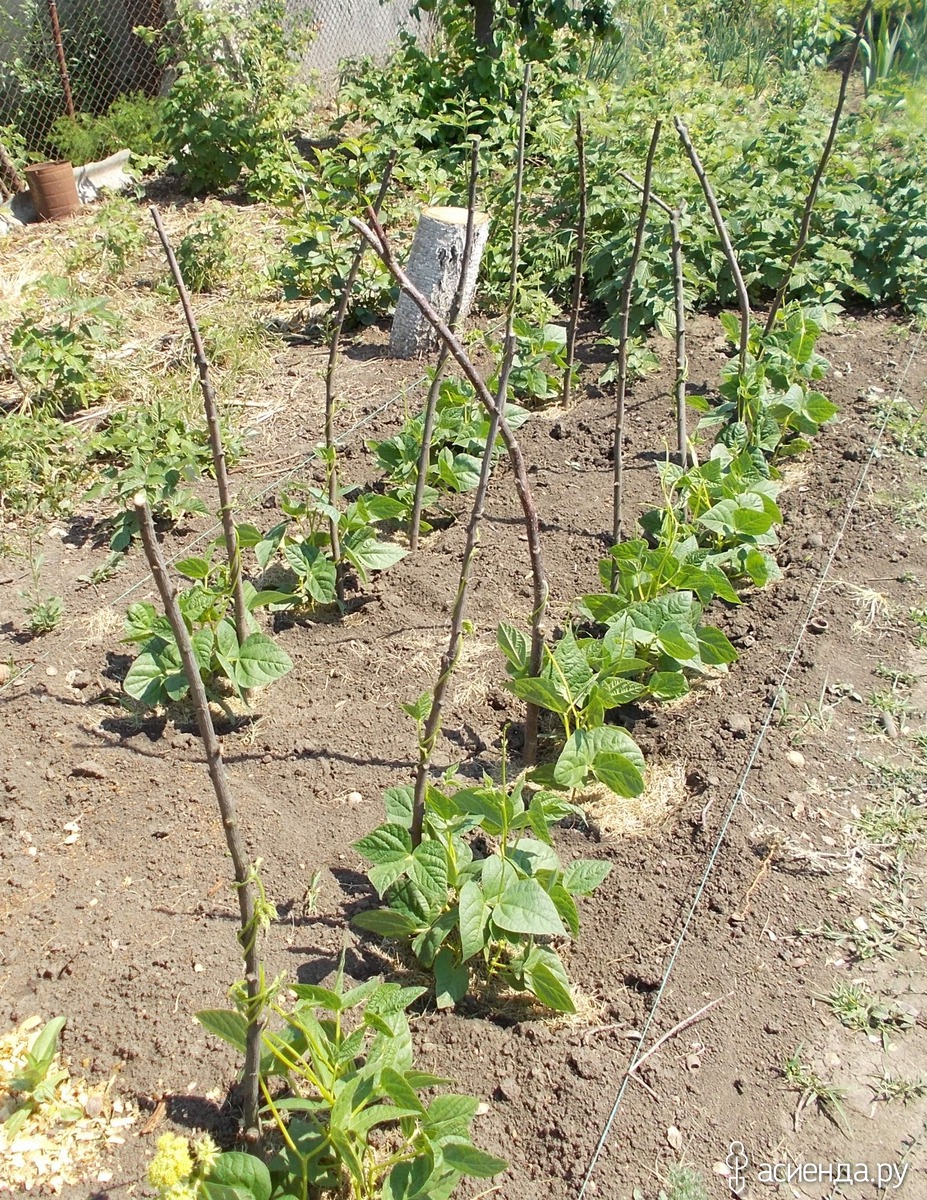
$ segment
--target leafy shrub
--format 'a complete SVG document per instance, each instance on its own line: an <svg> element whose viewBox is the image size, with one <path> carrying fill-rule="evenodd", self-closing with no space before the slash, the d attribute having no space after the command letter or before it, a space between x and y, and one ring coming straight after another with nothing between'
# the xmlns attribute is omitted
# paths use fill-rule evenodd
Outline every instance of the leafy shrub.
<svg viewBox="0 0 927 1200"><path fill-rule="evenodd" d="M198 217L183 236L176 249L176 259L185 283L193 292L211 292L225 282L236 272L237 263L232 249L231 230L228 220L223 214L212 212Z"/></svg>
<svg viewBox="0 0 927 1200"><path fill-rule="evenodd" d="M50 137L60 157L79 165L102 159L126 147L132 151L132 161L143 170L152 169L159 161L161 153L159 143L164 108L162 99L149 97L140 91L118 97L102 115L81 111L73 117L63 116L57 118L51 130Z"/></svg>
<svg viewBox="0 0 927 1200"><path fill-rule="evenodd" d="M255 6L239 4L226 11L205 11L189 1L178 5L175 18L167 24L159 57L177 73L163 106L162 139L175 167L195 193L224 190L242 182L251 195L269 197L293 188L293 172L286 137L308 105L308 92L297 80L300 55L311 33L306 25L294 30L282 0L262 0Z"/></svg>
<svg viewBox="0 0 927 1200"><path fill-rule="evenodd" d="M507 1163L475 1147L469 1129L479 1105L477 1098L442 1091L427 1100L419 1093L447 1087L449 1080L414 1069L413 1048L406 1010L425 990L372 979L345 990L342 963L332 987L292 984L297 1003L290 1012L273 1002L271 1008L283 1025L281 1032L264 1032L261 1071L267 1113L275 1121L281 1142L266 1166L262 1161L235 1152L219 1156L195 1197L212 1200L211 1183L234 1187L243 1200L268 1200L272 1196L350 1195L358 1200L450 1197L462 1176L489 1178L505 1170ZM241 1012L209 1010L197 1014L203 1027L244 1053L246 1022ZM284 1082L288 1093L274 1100L267 1085L275 1076Z"/></svg>
<svg viewBox="0 0 927 1200"><path fill-rule="evenodd" d="M86 443L73 428L57 418L38 409L30 413L10 413L0 417L0 512L16 516L36 511L49 516L69 514L72 509L72 495L86 476L88 469L88 453Z"/></svg>
<svg viewBox="0 0 927 1200"><path fill-rule="evenodd" d="M348 222L348 216L365 216L366 206L373 203L379 190L383 164L382 147L369 139L347 137L332 148L312 148L311 161L305 164L299 175L299 199L286 219L288 252L276 267L274 274L283 287L286 299L305 298L313 302L333 306L339 304L356 251L357 235ZM397 294L392 277L377 255L366 254L362 260L349 304L348 314L355 323L368 324L390 309Z"/></svg>
<svg viewBox="0 0 927 1200"><path fill-rule="evenodd" d="M73 291L66 279L48 279L43 281L48 298L57 303L57 310L49 314L32 305L34 314L26 315L13 330L10 339L13 361L19 377L33 391L32 402L48 413L62 415L89 407L103 394L106 387L99 368L100 355L109 345L117 319L104 297L82 297Z"/></svg>
<svg viewBox="0 0 927 1200"><path fill-rule="evenodd" d="M372 865L368 878L389 907L358 913L354 924L382 935L407 941L420 963L434 973L437 1005L444 1008L460 1002L471 988L475 962L484 981L531 993L539 1002L560 1012L575 1011L564 966L548 940L579 935L579 916L575 897L591 893L606 877L611 865L597 860L578 860L563 869L551 842L551 824L576 811L559 796L539 791L526 802L524 776L511 787L497 786L487 777L479 787L427 788L423 841L413 849L411 838L412 787L386 791L387 822L354 845ZM493 840L496 849L480 858L466 836L480 831Z"/></svg>

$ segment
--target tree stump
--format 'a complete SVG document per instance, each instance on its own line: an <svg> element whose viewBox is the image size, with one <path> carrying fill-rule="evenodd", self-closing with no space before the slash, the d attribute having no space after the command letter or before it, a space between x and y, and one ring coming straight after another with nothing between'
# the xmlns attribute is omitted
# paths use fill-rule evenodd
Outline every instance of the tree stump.
<svg viewBox="0 0 927 1200"><path fill-rule="evenodd" d="M411 281L428 299L442 317L448 319L459 283L465 242L468 209L456 207L427 207L420 215L406 270ZM437 339L431 326L411 299L402 293L395 312L389 346L390 356L409 359L433 349ZM474 298L481 259L489 235L489 216L478 211L474 216L472 247L458 319L466 317Z"/></svg>

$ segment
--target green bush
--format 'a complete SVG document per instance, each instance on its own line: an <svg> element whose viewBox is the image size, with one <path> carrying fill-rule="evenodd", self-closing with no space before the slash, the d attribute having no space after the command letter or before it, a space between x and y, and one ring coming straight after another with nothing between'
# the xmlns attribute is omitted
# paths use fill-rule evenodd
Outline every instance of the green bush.
<svg viewBox="0 0 927 1200"><path fill-rule="evenodd" d="M126 147L133 152L133 161L144 170L157 165L160 153L159 137L163 113L163 100L151 98L141 92L120 96L104 114L98 116L87 112L77 113L74 117L62 116L55 121L50 134L51 140L60 157L79 165L102 159Z"/></svg>
<svg viewBox="0 0 927 1200"><path fill-rule="evenodd" d="M298 83L299 57L310 35L304 30L293 30L283 0L262 0L254 9L238 4L225 13L205 12L188 1L178 5L176 17L166 27L159 58L177 74L164 103L162 139L175 167L195 193L220 191L242 183L252 195L269 197L292 187L293 173L287 135L308 107L308 90Z"/></svg>

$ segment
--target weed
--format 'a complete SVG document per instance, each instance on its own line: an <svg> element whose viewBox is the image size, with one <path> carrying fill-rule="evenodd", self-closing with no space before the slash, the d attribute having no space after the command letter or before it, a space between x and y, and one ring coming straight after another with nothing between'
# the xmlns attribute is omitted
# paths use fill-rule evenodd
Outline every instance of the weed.
<svg viewBox="0 0 927 1200"><path fill-rule="evenodd" d="M800 706L792 704L787 693L783 693L782 699L777 709L776 720L780 727L789 729L789 742L796 746L802 745L810 734L825 734L832 725L834 704L829 704L824 701L829 686L825 680L815 705L803 700Z"/></svg>
<svg viewBox="0 0 927 1200"><path fill-rule="evenodd" d="M921 607L912 607L908 613L908 619L915 625L915 644L922 649L927 649L927 608Z"/></svg>
<svg viewBox="0 0 927 1200"><path fill-rule="evenodd" d="M30 413L9 413L0 420L0 514L13 517L35 512L50 516L69 514L72 509L72 496L89 473L87 443L74 428L52 415L37 410Z"/></svg>
<svg viewBox="0 0 927 1200"><path fill-rule="evenodd" d="M882 799L862 812L855 825L857 833L869 844L882 849L895 848L912 848L921 844L927 839L927 807L915 800L910 799L899 789L890 796Z"/></svg>
<svg viewBox="0 0 927 1200"><path fill-rule="evenodd" d="M176 248L176 259L185 283L192 292L211 292L231 278L239 266L232 249L231 228L226 216L219 212L211 212L196 218Z"/></svg>
<svg viewBox="0 0 927 1200"><path fill-rule="evenodd" d="M37 600L26 609L26 614L29 619L29 628L33 636L39 636L53 631L59 624L63 614L63 603L60 596L50 596L41 600Z"/></svg>
<svg viewBox="0 0 927 1200"><path fill-rule="evenodd" d="M849 1125L843 1103L846 1097L846 1090L825 1080L803 1061L801 1057L802 1046L799 1046L795 1053L786 1060L783 1073L789 1088L801 1092L796 1113L796 1120L804 1109L813 1104L835 1124L849 1136Z"/></svg>
<svg viewBox="0 0 927 1200"><path fill-rule="evenodd" d="M688 1166L675 1165L669 1169L664 1187L660 1194L660 1200L709 1200L709 1194L704 1178L700 1172Z"/></svg>
<svg viewBox="0 0 927 1200"><path fill-rule="evenodd" d="M43 281L49 299L58 304L52 318L47 320L44 311L24 317L11 333L10 344L18 376L32 392L30 401L48 414L61 415L89 407L103 394L105 387L99 368L100 355L110 344L116 318L104 297L81 298L66 279L49 278Z"/></svg>
<svg viewBox="0 0 927 1200"><path fill-rule="evenodd" d="M40 585L42 568L44 564L44 555L35 551L34 544L30 536L26 556L29 560L30 576L30 585L28 590L20 593L21 597L28 601L25 611L28 620L30 633L36 637L52 632L60 622L63 612L63 603L61 597L43 595Z"/></svg>
<svg viewBox="0 0 927 1200"><path fill-rule="evenodd" d="M94 248L102 259L107 275L110 279L117 279L125 273L128 267L143 251L147 243L147 232L141 221L137 206L127 198L117 196L110 199L93 220Z"/></svg>
<svg viewBox="0 0 927 1200"><path fill-rule="evenodd" d="M827 995L819 997L827 1003L836 1017L845 1027L858 1032L879 1034L885 1042L890 1033L910 1030L914 1024L913 1017L893 1003L883 1003L876 998L865 985L837 982Z"/></svg>
<svg viewBox="0 0 927 1200"><path fill-rule="evenodd" d="M908 672L880 663L875 667L874 672L877 676L890 682L894 691L901 687L912 687L920 680L918 675Z"/></svg>
<svg viewBox="0 0 927 1200"><path fill-rule="evenodd" d="M889 691L879 690L872 693L868 699L869 704L878 712L888 714L896 718L905 719L911 712L911 706L907 698L899 695L895 689Z"/></svg>
<svg viewBox="0 0 927 1200"><path fill-rule="evenodd" d="M5 1082L14 1104L13 1111L6 1119L2 1127L6 1136L11 1142L30 1116L41 1107L55 1102L55 1092L58 1084L68 1076L65 1070L55 1065L58 1054L58 1038L67 1018L57 1017L50 1021L36 1034L25 1057L26 1063L24 1071ZM55 1104L55 1117L64 1121L81 1119L83 1110Z"/></svg>
<svg viewBox="0 0 927 1200"><path fill-rule="evenodd" d="M875 1078L873 1086L874 1100L879 1101L890 1102L899 1100L906 1104L927 1097L927 1081L921 1078L911 1079L884 1073Z"/></svg>

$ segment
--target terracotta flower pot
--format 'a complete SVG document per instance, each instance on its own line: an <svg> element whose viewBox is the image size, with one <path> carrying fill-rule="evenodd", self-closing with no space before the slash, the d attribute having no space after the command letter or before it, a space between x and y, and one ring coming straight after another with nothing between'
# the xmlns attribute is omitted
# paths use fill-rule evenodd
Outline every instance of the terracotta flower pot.
<svg viewBox="0 0 927 1200"><path fill-rule="evenodd" d="M47 162L28 166L24 169L29 191L38 214L44 220L55 220L71 215L81 207L71 162Z"/></svg>

